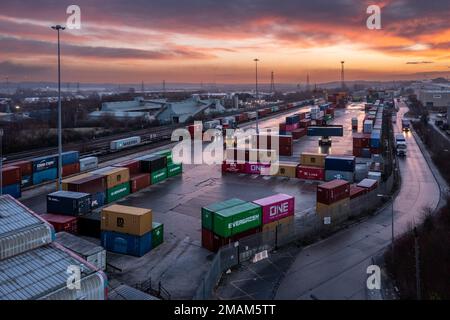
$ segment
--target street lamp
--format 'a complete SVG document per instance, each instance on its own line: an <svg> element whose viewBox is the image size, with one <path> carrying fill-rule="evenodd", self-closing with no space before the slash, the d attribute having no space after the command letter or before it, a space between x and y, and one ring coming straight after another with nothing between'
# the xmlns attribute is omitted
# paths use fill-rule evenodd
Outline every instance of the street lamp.
<svg viewBox="0 0 450 320"><path fill-rule="evenodd" d="M390 199L391 201L391 243L392 257L394 261L394 205L393 196L391 195L377 194L377 197L386 198Z"/></svg>
<svg viewBox="0 0 450 320"><path fill-rule="evenodd" d="M62 131L61 108L61 82L60 59L60 31L66 28L60 25L51 26L51 28L57 31L57 43L58 65L58 188L61 192L62 188Z"/></svg>
<svg viewBox="0 0 450 320"><path fill-rule="evenodd" d="M258 117L258 96L259 98L258 89L258 64L259 60L260 59L256 58L252 61L255 61L255 72L256 96L256 133L259 134Z"/></svg>

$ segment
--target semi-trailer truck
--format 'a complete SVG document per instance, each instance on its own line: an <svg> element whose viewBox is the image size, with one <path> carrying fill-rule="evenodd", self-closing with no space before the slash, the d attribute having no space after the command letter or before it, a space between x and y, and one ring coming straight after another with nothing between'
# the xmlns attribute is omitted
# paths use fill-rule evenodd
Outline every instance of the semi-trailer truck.
<svg viewBox="0 0 450 320"><path fill-rule="evenodd" d="M406 156L407 146L405 138L403 134L396 134L395 139L395 145L397 156Z"/></svg>
<svg viewBox="0 0 450 320"><path fill-rule="evenodd" d="M410 121L407 119L402 119L402 131L410 131Z"/></svg>

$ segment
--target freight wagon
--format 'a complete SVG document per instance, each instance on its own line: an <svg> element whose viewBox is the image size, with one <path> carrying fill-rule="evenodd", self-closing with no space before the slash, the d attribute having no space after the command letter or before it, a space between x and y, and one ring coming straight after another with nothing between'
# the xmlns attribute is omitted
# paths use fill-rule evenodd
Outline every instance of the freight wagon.
<svg viewBox="0 0 450 320"><path fill-rule="evenodd" d="M110 149L113 151L115 151L138 145L141 143L141 139L139 136L136 136L132 137L123 139L115 140L110 142Z"/></svg>

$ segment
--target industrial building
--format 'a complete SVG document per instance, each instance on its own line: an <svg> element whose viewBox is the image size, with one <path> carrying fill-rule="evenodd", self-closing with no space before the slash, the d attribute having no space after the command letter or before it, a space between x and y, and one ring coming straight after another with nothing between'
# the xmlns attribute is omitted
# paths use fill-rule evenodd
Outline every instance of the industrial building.
<svg viewBox="0 0 450 320"><path fill-rule="evenodd" d="M439 108L450 107L450 88L443 88L441 89L422 89L418 90L417 94L418 100L420 100L425 107L430 108Z"/></svg>

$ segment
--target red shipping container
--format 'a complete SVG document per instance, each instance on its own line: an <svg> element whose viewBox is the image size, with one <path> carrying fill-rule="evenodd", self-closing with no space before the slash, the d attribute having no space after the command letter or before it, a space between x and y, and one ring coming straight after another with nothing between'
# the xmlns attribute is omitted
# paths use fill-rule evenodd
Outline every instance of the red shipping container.
<svg viewBox="0 0 450 320"><path fill-rule="evenodd" d="M100 192L105 192L106 188L106 177L98 175L93 175L74 181L67 183L67 191L79 192L90 193L92 194Z"/></svg>
<svg viewBox="0 0 450 320"><path fill-rule="evenodd" d="M292 136L288 135L279 135L279 145L282 146L291 146L291 148L293 144L293 140Z"/></svg>
<svg viewBox="0 0 450 320"><path fill-rule="evenodd" d="M67 232L75 234L78 232L78 228L77 217L61 215L51 214L42 214L40 217L47 221L49 223L54 227L56 233L57 232Z"/></svg>
<svg viewBox="0 0 450 320"><path fill-rule="evenodd" d="M353 153L352 151L353 156L358 157L362 157L362 149L364 148L361 148L353 146Z"/></svg>
<svg viewBox="0 0 450 320"><path fill-rule="evenodd" d="M381 154L381 148L370 148L371 155L372 154Z"/></svg>
<svg viewBox="0 0 450 320"><path fill-rule="evenodd" d="M299 126L302 128L306 128L311 125L311 120L309 119L302 119L304 120L300 120Z"/></svg>
<svg viewBox="0 0 450 320"><path fill-rule="evenodd" d="M292 145L280 145L279 150L279 155L284 156L292 156L293 154L293 149Z"/></svg>
<svg viewBox="0 0 450 320"><path fill-rule="evenodd" d="M64 177L79 173L80 171L80 164L79 162L75 162L77 163L69 164L64 166L63 165L62 172L63 177Z"/></svg>
<svg viewBox="0 0 450 320"><path fill-rule="evenodd" d="M204 228L202 228L202 247L210 251L215 252L219 249L214 245L214 236L213 232Z"/></svg>
<svg viewBox="0 0 450 320"><path fill-rule="evenodd" d="M298 139L304 136L306 136L307 132L307 129L305 128L300 128L292 131L292 135L293 139Z"/></svg>
<svg viewBox="0 0 450 320"><path fill-rule="evenodd" d="M353 132L353 147L364 148L368 148L369 146L370 138L370 134L367 134L355 132L354 134Z"/></svg>
<svg viewBox="0 0 450 320"><path fill-rule="evenodd" d="M286 124L286 129L284 130L288 131L292 131L298 128L299 128L299 123L294 123L296 124Z"/></svg>
<svg viewBox="0 0 450 320"><path fill-rule="evenodd" d="M147 187L150 186L150 174L146 173L147 174L142 174L132 175L130 178L130 189L131 193L134 193Z"/></svg>
<svg viewBox="0 0 450 320"><path fill-rule="evenodd" d="M367 190L365 188L359 187L355 185L351 185L350 188L350 199L353 199L359 196L366 194Z"/></svg>
<svg viewBox="0 0 450 320"><path fill-rule="evenodd" d="M284 123L279 123L279 130L282 131L286 131L286 123L282 122Z"/></svg>
<svg viewBox="0 0 450 320"><path fill-rule="evenodd" d="M20 168L15 166L14 166L3 167L1 172L2 176L2 186L17 184L21 184L21 177Z"/></svg>
<svg viewBox="0 0 450 320"><path fill-rule="evenodd" d="M303 112L298 114L301 121L302 120L306 118L306 112Z"/></svg>
<svg viewBox="0 0 450 320"><path fill-rule="evenodd" d="M317 202L329 205L338 201L350 197L350 183L344 180L336 179L317 186Z"/></svg>
<svg viewBox="0 0 450 320"><path fill-rule="evenodd" d="M192 141L196 136L197 134L201 139L202 137L202 133L201 126L199 125L190 125L187 127L189 132L191 136Z"/></svg>
<svg viewBox="0 0 450 320"><path fill-rule="evenodd" d="M278 194L253 201L256 204L262 207L262 223L265 224L269 223L294 215L295 207L295 198L292 196L284 194Z"/></svg>
<svg viewBox="0 0 450 320"><path fill-rule="evenodd" d="M224 162L222 165L222 172L225 173L245 173L245 165L243 162L242 164L238 163L228 163Z"/></svg>
<svg viewBox="0 0 450 320"><path fill-rule="evenodd" d="M137 174L141 173L141 169L140 164L142 163L138 160L131 159L133 160L129 160L118 163L113 165L113 167L125 167L129 169L130 174Z"/></svg>
<svg viewBox="0 0 450 320"><path fill-rule="evenodd" d="M20 169L21 176L27 176L32 175L32 165L31 161L17 161L19 162L10 163L4 166L5 167L9 167L13 166L21 168Z"/></svg>
<svg viewBox="0 0 450 320"><path fill-rule="evenodd" d="M261 232L261 227L251 229L238 234L231 237L225 238L219 236L213 233L212 231L202 228L202 246L212 252L216 252L222 247L235 242L245 237Z"/></svg>
<svg viewBox="0 0 450 320"><path fill-rule="evenodd" d="M301 165L297 166L297 172L296 177L300 179L313 180L319 180L323 181L325 178L325 170L324 168L305 166Z"/></svg>

